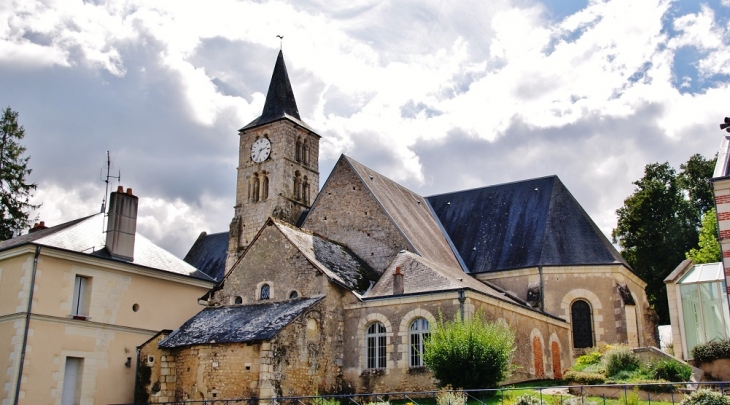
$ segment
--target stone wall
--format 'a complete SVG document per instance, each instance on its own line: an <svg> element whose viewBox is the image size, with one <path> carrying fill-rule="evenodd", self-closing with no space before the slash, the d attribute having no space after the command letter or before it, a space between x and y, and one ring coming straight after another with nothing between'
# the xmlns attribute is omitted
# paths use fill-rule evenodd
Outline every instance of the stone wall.
<svg viewBox="0 0 730 405"><path fill-rule="evenodd" d="M318 198L317 203L312 208L303 227L327 238L346 245L356 254L370 265L380 275L400 250L409 249L409 244L384 212L379 204L345 160L340 159L333 170Z"/></svg>
<svg viewBox="0 0 730 405"><path fill-rule="evenodd" d="M576 299L583 299L591 305L593 320L594 345L605 343L627 343L629 329L627 325L626 307L617 288L619 284L628 286L636 303L636 316L630 319L639 325L630 329L639 331L639 345L656 345L648 302L644 291L645 283L622 265L607 266L559 266L542 268L543 298L546 312L560 317L570 322L570 306ZM477 279L494 283L524 299L528 297L528 287L539 286L541 282L540 272L538 267L518 270L480 274L476 275ZM578 355L582 351L577 351L573 354Z"/></svg>

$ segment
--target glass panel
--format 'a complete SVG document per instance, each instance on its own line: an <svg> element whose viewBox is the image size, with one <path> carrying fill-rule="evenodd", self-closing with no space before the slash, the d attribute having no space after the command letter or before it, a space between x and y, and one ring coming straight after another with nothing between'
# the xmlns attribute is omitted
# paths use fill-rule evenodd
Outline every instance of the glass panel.
<svg viewBox="0 0 730 405"><path fill-rule="evenodd" d="M728 300L726 283L723 279L719 284L720 292L719 294L721 298L721 304L723 309L723 314L725 334L725 338L730 337L730 309L728 305Z"/></svg>
<svg viewBox="0 0 730 405"><path fill-rule="evenodd" d="M386 337L383 335L378 338L379 347L378 348L378 368L385 368L386 360Z"/></svg>
<svg viewBox="0 0 730 405"><path fill-rule="evenodd" d="M725 333L723 322L723 312L722 301L718 293L718 283L700 283L699 288L701 295L703 322L705 337L704 343L708 342L714 339L724 339Z"/></svg>
<svg viewBox="0 0 730 405"><path fill-rule="evenodd" d="M264 284L261 288L260 295L260 299L263 300L268 300L270 297L270 288L268 284Z"/></svg>
<svg viewBox="0 0 730 405"><path fill-rule="evenodd" d="M699 302L699 292L696 284L680 285L680 293L684 320L685 340L687 347L688 355L695 346L701 342L702 333L701 328Z"/></svg>

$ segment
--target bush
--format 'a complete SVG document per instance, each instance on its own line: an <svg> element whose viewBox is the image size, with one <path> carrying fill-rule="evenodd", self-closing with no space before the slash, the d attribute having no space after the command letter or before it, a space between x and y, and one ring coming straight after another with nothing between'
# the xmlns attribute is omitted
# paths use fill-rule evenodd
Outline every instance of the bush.
<svg viewBox="0 0 730 405"><path fill-rule="evenodd" d="M701 363L708 363L721 358L730 358L730 339L723 340L714 340L708 343L695 346L692 350L692 356L695 361Z"/></svg>
<svg viewBox="0 0 730 405"><path fill-rule="evenodd" d="M597 405L597 403L592 401L588 401L585 397L569 397L563 400L561 405Z"/></svg>
<svg viewBox="0 0 730 405"><path fill-rule="evenodd" d="M640 401L640 398L638 392L638 387L634 387L634 388L631 393L626 394L620 398L620 403L623 405L639 405Z"/></svg>
<svg viewBox="0 0 730 405"><path fill-rule="evenodd" d="M466 393L457 391L445 390L440 390L436 395L436 401L437 405L467 405L467 397Z"/></svg>
<svg viewBox="0 0 730 405"><path fill-rule="evenodd" d="M547 405L546 402L536 397L531 394L524 394L524 395L517 397L513 405Z"/></svg>
<svg viewBox="0 0 730 405"><path fill-rule="evenodd" d="M713 391L709 389L698 389L685 397L680 403L679 405L730 405L730 397L724 395L718 392Z"/></svg>
<svg viewBox="0 0 730 405"><path fill-rule="evenodd" d="M631 349L626 346L616 346L608 351L603 357L606 368L606 372L609 377L622 371L633 371L639 369L641 365L640 359Z"/></svg>
<svg viewBox="0 0 730 405"><path fill-rule="evenodd" d="M675 360L661 360L651 366L652 377L656 379L661 379L672 382L682 382L689 381L692 375L692 370L690 366L681 363Z"/></svg>
<svg viewBox="0 0 730 405"><path fill-rule="evenodd" d="M576 363L573 369L577 371L582 371L586 368L592 365L601 364L602 354L598 351L593 351L593 352L583 355L577 358Z"/></svg>
<svg viewBox="0 0 730 405"><path fill-rule="evenodd" d="M504 323L487 321L480 310L475 315L461 323L459 314L452 322L445 322L441 316L433 327L429 340L425 347L424 361L442 387L448 385L464 389L485 388L494 388L510 376L512 355L515 349L514 340L514 332Z"/></svg>
<svg viewBox="0 0 730 405"><path fill-rule="evenodd" d="M319 398L314 398L311 403L313 405L340 405L340 401L334 398L326 399L328 398L321 397L317 397Z"/></svg>
<svg viewBox="0 0 730 405"><path fill-rule="evenodd" d="M569 370L562 377L567 381L575 382L584 385L592 385L601 384L605 383L606 379L605 375L600 373L584 372Z"/></svg>

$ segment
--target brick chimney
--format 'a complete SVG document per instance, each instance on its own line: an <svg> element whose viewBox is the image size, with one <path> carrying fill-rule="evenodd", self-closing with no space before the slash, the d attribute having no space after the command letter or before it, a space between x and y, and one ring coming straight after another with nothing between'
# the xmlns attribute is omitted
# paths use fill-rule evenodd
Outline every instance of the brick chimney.
<svg viewBox="0 0 730 405"><path fill-rule="evenodd" d="M106 247L109 252L114 258L132 261L134 257L134 250L136 227L138 203L138 197L133 195L131 187L127 189L125 194L123 187L119 186L116 192L112 192L110 196L109 203L106 242Z"/></svg>
<svg viewBox="0 0 730 405"><path fill-rule="evenodd" d="M395 273L393 275L393 295L401 295L404 293L404 289L403 274L401 273L401 269L400 267L396 267Z"/></svg>

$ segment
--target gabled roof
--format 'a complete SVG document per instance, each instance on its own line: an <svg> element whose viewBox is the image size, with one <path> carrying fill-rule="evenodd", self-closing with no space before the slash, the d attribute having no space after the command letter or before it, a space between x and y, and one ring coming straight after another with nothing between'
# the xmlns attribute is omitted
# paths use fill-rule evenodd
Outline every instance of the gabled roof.
<svg viewBox="0 0 730 405"><path fill-rule="evenodd" d="M350 290L362 293L370 286L370 280L375 278L373 270L347 247L330 241L306 231L273 218L269 220L307 259L312 264L333 281Z"/></svg>
<svg viewBox="0 0 730 405"><path fill-rule="evenodd" d="M372 194L385 213L411 246L414 252L440 265L462 268L446 234L428 204L425 198L415 193L349 157L343 155L339 158L347 162L361 180L366 189Z"/></svg>
<svg viewBox="0 0 730 405"><path fill-rule="evenodd" d="M208 281L214 280L167 251L159 247L137 232L135 237L134 260L130 261L112 258L105 246L106 242L106 235L102 232L105 219L104 214L101 213L74 220L69 222L0 242L0 251L6 250L28 244L32 244L51 247L124 263L129 263L150 268L193 277Z"/></svg>
<svg viewBox="0 0 730 405"><path fill-rule="evenodd" d="M302 298L280 302L274 302L262 304L225 306L219 307L207 307L186 322L179 328L159 343L159 348L172 348L202 344L225 343L238 343L265 340L270 339L302 313L324 297Z"/></svg>
<svg viewBox="0 0 730 405"><path fill-rule="evenodd" d="M261 116L243 127L240 131L256 127L282 119L288 119L299 125L311 130L308 125L301 121L296 102L283 58L283 53L280 49L276 62L272 76L263 110Z"/></svg>
<svg viewBox="0 0 730 405"><path fill-rule="evenodd" d="M393 278L396 268L400 268L403 275L404 295L438 291L450 291L464 289L469 289L523 307L527 307L523 301L519 301L492 287L466 274L458 267L443 266L410 252L404 251L399 253L377 283L363 298L366 299L393 295Z"/></svg>
<svg viewBox="0 0 730 405"><path fill-rule="evenodd" d="M535 179L427 197L430 204L470 272L475 273L489 272L538 266L622 264L628 266L620 255L562 183L556 175Z"/></svg>
<svg viewBox="0 0 730 405"><path fill-rule="evenodd" d="M221 280L225 274L225 268L229 238L229 232L223 232L209 235L203 231L185 256L184 261L206 274L217 282Z"/></svg>

